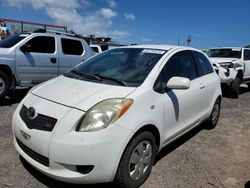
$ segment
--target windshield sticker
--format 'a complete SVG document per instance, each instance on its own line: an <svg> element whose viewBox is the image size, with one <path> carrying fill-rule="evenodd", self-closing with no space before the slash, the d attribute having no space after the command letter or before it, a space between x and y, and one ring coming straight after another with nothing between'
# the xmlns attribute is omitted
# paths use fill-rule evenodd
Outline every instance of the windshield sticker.
<svg viewBox="0 0 250 188"><path fill-rule="evenodd" d="M241 51L241 49L239 48L233 48L232 51Z"/></svg>
<svg viewBox="0 0 250 188"><path fill-rule="evenodd" d="M141 52L144 53L160 54L161 55L165 53L165 51L163 50L147 49L145 49Z"/></svg>

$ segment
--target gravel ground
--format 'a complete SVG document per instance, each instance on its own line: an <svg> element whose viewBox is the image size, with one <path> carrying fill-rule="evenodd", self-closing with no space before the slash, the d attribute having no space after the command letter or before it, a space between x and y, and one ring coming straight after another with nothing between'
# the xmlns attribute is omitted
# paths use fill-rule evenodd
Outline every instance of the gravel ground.
<svg viewBox="0 0 250 188"><path fill-rule="evenodd" d="M157 161L153 168L150 176L142 187L145 188L169 188L173 187L184 188L190 187L195 188L199 188L203 187L208 188L250 188L250 93L247 88L241 87L241 94L239 99L231 99L223 96L221 115L218 125L215 129L211 130L204 129L200 126L196 128L161 151L157 157ZM20 157L14 148L12 141L11 123L12 115L18 104L28 90L17 90L13 98L0 101L0 188L11 187L25 188L34 187L38 188L51 187L84 187L88 188L107 187L115 187L109 184L95 185L76 185L59 182L48 177L35 170Z"/></svg>

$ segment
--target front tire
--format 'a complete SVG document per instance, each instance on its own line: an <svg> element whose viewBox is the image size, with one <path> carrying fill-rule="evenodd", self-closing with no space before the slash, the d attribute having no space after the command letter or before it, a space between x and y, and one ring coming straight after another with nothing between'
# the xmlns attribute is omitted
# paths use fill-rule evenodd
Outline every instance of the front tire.
<svg viewBox="0 0 250 188"><path fill-rule="evenodd" d="M230 87L230 91L231 97L236 99L237 98L239 97L239 93L241 81L239 77L236 77L234 81L231 83Z"/></svg>
<svg viewBox="0 0 250 188"><path fill-rule="evenodd" d="M9 91L10 89L10 81L8 75L4 72L0 71L0 99L4 97Z"/></svg>
<svg viewBox="0 0 250 188"><path fill-rule="evenodd" d="M219 99L217 99L214 105L211 113L207 121L206 122L206 127L209 129L214 129L216 126L218 122L220 114L220 109L221 103Z"/></svg>
<svg viewBox="0 0 250 188"><path fill-rule="evenodd" d="M116 175L115 179L115 183L124 188L134 188L138 187L145 182L148 177L150 174L152 167L154 163L157 150L157 147L155 138L151 132L145 131L134 137L125 150L121 159Z"/></svg>

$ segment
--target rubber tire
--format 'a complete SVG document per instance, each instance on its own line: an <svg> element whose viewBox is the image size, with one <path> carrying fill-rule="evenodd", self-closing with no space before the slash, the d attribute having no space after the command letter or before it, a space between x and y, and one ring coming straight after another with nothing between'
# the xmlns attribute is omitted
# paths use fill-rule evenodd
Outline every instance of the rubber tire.
<svg viewBox="0 0 250 188"><path fill-rule="evenodd" d="M230 87L230 91L231 97L237 99L239 97L239 93L241 81L239 77L236 77L234 81L231 83Z"/></svg>
<svg viewBox="0 0 250 188"><path fill-rule="evenodd" d="M10 88L10 82L9 77L5 72L1 71L0 72L0 78L3 79L4 83L5 81L5 91L4 89L3 93L0 94L0 99L4 97L5 97L5 95L9 92Z"/></svg>
<svg viewBox="0 0 250 188"><path fill-rule="evenodd" d="M128 145L125 150L122 157L119 165L118 168L114 182L114 183L120 187L125 188L134 188L138 187L145 182L148 177L150 174L153 165L155 160L155 158L157 151L157 147L155 138L151 132L147 131L146 131L139 134L135 137L132 140ZM131 155L138 144L144 140L146 140L150 142L152 147L152 156L151 161L149 167L143 177L142 177L136 181L135 181L130 178L129 171L129 162Z"/></svg>
<svg viewBox="0 0 250 188"><path fill-rule="evenodd" d="M248 89L250 92L250 83L247 83Z"/></svg>
<svg viewBox="0 0 250 188"><path fill-rule="evenodd" d="M219 99L217 99L214 104L212 111L209 117L206 122L206 128L209 129L214 129L216 126L218 122L220 115L221 103ZM217 104L219 105L219 113L217 121L214 123L212 120L212 115L215 108L216 103Z"/></svg>

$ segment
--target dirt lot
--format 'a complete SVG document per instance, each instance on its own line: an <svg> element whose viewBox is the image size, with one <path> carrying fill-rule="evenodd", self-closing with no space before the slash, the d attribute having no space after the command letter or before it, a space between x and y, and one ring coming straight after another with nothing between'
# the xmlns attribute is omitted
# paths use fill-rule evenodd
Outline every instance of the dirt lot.
<svg viewBox="0 0 250 188"><path fill-rule="evenodd" d="M231 99L223 96L221 115L218 125L215 130L206 130L199 126L189 133L176 141L164 149L157 157L157 161L148 180L142 187L145 188L164 188L169 187L188 188L186 187L198 188L202 187L209 188L215 187L236 188L250 188L250 93L247 88L242 87L241 92L240 99ZM28 90L18 90L15 94L16 97L0 101L0 187L16 187L20 188L33 187L39 188L46 187L84 187L89 188L104 187L112 187L112 185L84 185L84 186L68 184L56 181L45 176L34 169L22 159L19 156L14 147L12 142L11 123L12 115L19 102Z"/></svg>

